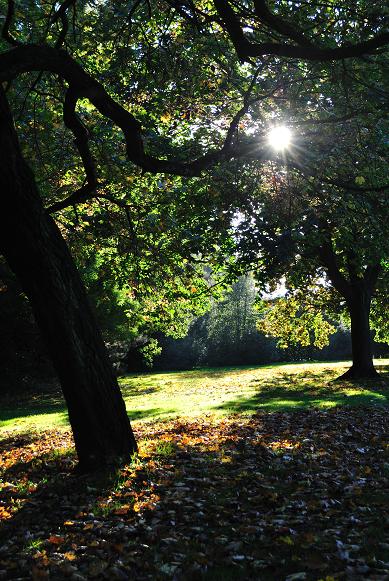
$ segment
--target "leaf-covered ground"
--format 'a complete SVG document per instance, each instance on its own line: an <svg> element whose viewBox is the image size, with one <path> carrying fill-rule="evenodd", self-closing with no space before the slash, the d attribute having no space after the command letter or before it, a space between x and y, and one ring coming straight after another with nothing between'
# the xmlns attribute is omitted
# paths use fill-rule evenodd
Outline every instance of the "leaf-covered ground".
<svg viewBox="0 0 389 581"><path fill-rule="evenodd" d="M76 476L72 471L75 461L70 433L60 430L25 435L11 435L1 441L1 518L0 579L134 579L209 579L220 580L251 579L278 580L389 579L389 452L387 408L369 406L270 412L262 411L250 416L238 414L222 418L211 416L154 423L138 423L136 429L140 447L139 456L110 479Z"/></svg>

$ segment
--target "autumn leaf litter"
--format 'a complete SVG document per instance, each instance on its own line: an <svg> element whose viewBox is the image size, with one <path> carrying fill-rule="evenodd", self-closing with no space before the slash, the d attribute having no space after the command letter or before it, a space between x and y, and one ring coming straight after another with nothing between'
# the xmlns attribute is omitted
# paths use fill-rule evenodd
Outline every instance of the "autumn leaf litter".
<svg viewBox="0 0 389 581"><path fill-rule="evenodd" d="M70 432L56 431L4 438L1 443L0 517L2 521L0 557L0 579L193 579L268 579L276 580L389 579L389 524L388 501L389 457L386 409L370 407L271 413L262 412L250 417L236 415L221 419L209 416L138 425L139 454L111 478L78 476L74 473L75 459Z"/></svg>

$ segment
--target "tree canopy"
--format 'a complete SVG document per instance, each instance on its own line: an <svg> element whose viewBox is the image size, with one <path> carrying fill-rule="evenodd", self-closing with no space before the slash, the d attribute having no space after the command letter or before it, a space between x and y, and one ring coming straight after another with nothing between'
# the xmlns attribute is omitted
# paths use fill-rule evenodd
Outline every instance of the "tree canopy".
<svg viewBox="0 0 389 581"><path fill-rule="evenodd" d="M134 334L146 331L148 322L175 334L196 299L199 312L204 308L204 294L210 283L202 279L202 265L209 259L214 283L226 270L231 278L248 269L253 257L264 281L288 268L295 278L323 267L350 307L352 325L367 337L370 302L387 252L384 230L387 186L385 172L387 31L388 11L380 2L295 2L255 0L241 5L223 0L191 2L175 0L148 2L65 0L61 3L1 0L3 19L0 59L1 101L1 146L5 155L1 186L4 200L0 248L30 300L62 382L79 455L86 463L130 453L136 448L117 386L81 282L63 238L69 245L91 291L99 285L100 300L111 295L128 312ZM270 127L285 124L294 132L288 156L275 152L267 138ZM385 304L385 291L374 308ZM110 282L100 284L109 272ZM114 422L116 433L108 431Z"/></svg>

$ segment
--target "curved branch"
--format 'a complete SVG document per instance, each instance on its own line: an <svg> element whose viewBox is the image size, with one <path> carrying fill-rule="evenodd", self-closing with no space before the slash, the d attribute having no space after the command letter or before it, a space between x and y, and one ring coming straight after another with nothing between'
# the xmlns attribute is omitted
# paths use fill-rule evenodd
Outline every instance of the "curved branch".
<svg viewBox="0 0 389 581"><path fill-rule="evenodd" d="M7 12L5 20L2 31L2 38L10 44L14 46L20 46L22 43L14 38L10 32L10 27L12 24L13 19L15 10L15 5L14 0L8 0Z"/></svg>
<svg viewBox="0 0 389 581"><path fill-rule="evenodd" d="M52 205L48 211L56 211L79 201L85 201L95 191L97 184L93 161L88 146L88 133L75 113L78 98L87 98L103 116L109 119L123 132L128 160L146 171L153 173L165 173L191 177L200 175L203 171L216 164L237 157L261 160L274 158L274 154L266 145L266 139L260 140L258 136L250 142L237 143L234 139L239 121L250 104L249 97L252 87L252 83L244 97L244 106L240 109L232 120L223 145L218 149L212 150L194 160L184 161L177 159L159 159L145 153L140 124L137 119L110 96L101 84L84 70L66 51L45 45L23 45L12 49L0 55L0 81L7 81L25 72L38 71L46 71L57 75L68 83L70 87L65 99L64 108L64 123L72 132L86 172L86 183L65 200Z"/></svg>
<svg viewBox="0 0 389 581"><path fill-rule="evenodd" d="M299 45L301 46L314 47L310 40L306 38L302 31L298 30L295 26L291 25L272 13L268 8L264 0L254 0L254 8L256 14L263 23L269 26L272 31L275 31L288 38L295 41Z"/></svg>
<svg viewBox="0 0 389 581"><path fill-rule="evenodd" d="M61 19L62 28L55 44L55 48L60 48L63 44L65 40L68 31L69 25L67 14L68 8L75 5L75 0L65 0L54 14L51 22L54 23Z"/></svg>
<svg viewBox="0 0 389 581"><path fill-rule="evenodd" d="M327 239L320 247L318 250L319 257L323 265L326 269L335 289L349 302L351 299L351 287L349 282L340 271L337 264L335 253L333 249L331 240Z"/></svg>
<svg viewBox="0 0 389 581"><path fill-rule="evenodd" d="M54 23L63 16L67 12L68 8L75 4L75 0L64 0L64 1L59 7L57 11L53 14L52 19L52 23Z"/></svg>
<svg viewBox="0 0 389 581"><path fill-rule="evenodd" d="M89 137L89 132L83 124L75 111L78 99L76 90L69 88L66 94L63 111L63 117L65 126L72 131L75 138L75 144L80 155L85 170L86 180L82 187L63 200L53 204L46 209L50 213L55 212L63 209L67 207L87 200L95 191L98 184L96 174L94 161L91 154L88 143Z"/></svg>
<svg viewBox="0 0 389 581"><path fill-rule="evenodd" d="M346 44L333 48L318 47L310 43L301 32L292 32L290 25L270 13L265 4L257 0L256 5L259 10L259 17L270 26L272 30L280 33L295 41L297 45L270 42L258 43L251 43L244 34L242 26L237 15L227 0L214 0L215 7L224 24L225 28L233 43L239 58L244 61L252 57L258 57L266 55L272 55L295 58L311 61L329 61L362 56L366 54L375 52L376 50L389 44L389 32L383 32L368 40L352 45Z"/></svg>
<svg viewBox="0 0 389 581"><path fill-rule="evenodd" d="M23 73L31 71L47 71L58 75L68 83L77 98L87 98L103 116L109 119L122 130L125 139L127 156L129 160L146 171L154 173L168 173L190 177L197 176L204 170L221 161L227 160L234 156L250 155L255 147L256 157L261 155L258 143L241 145L231 146L232 132L229 132L225 143L220 149L215 149L192 161L170 160L156 158L145 153L143 143L140 124L134 116L113 99L99 82L92 77L65 51L48 46L32 45L23 45L0 55L0 81L11 79ZM236 119L231 123L236 124Z"/></svg>

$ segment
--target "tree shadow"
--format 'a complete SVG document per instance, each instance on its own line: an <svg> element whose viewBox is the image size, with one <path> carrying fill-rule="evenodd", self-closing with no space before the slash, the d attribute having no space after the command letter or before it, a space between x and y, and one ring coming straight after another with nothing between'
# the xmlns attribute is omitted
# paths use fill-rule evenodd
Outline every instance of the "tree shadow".
<svg viewBox="0 0 389 581"><path fill-rule="evenodd" d="M61 392L52 388L41 393L33 392L29 392L18 398L15 406L15 396L11 394L1 399L0 420L0 427L6 426L12 420L17 420L24 417L39 416L49 414L60 414L59 419L60 426L68 424L67 410L65 402Z"/></svg>
<svg viewBox="0 0 389 581"><path fill-rule="evenodd" d="M138 376L132 377L127 376L123 377L119 383L122 394L124 398L128 397L139 396L145 396L159 391L164 388L164 383L159 384L157 379L152 379L147 383L135 383L140 379L139 374Z"/></svg>
<svg viewBox="0 0 389 581"><path fill-rule="evenodd" d="M50 547L48 536L57 534L60 528L69 516L74 514L73 508L78 505L81 509L88 496L88 480L75 475L73 469L77 463L74 449L65 454L57 453L55 458L52 453L44 453L27 462L17 462L2 474L6 485L1 491L3 505L7 502L16 509L11 518L0 522L0 543L4 543L0 550L0 560L8 558L8 543L11 539L13 545L17 544L19 559L26 561L25 567L30 571L34 569L33 552L28 550L29 542L35 539L37 550L40 548L40 541L45 539L46 548ZM19 568L10 562L9 578L14 578L12 572ZM46 535L46 531L51 531Z"/></svg>
<svg viewBox="0 0 389 581"><path fill-rule="evenodd" d="M166 416L170 416L178 413L176 409L154 408L150 408L146 409L127 410L127 415L131 421L144 419L151 418L158 416L158 419L162 419Z"/></svg>
<svg viewBox="0 0 389 581"><path fill-rule="evenodd" d="M305 371L300 373L282 373L270 378L266 377L252 381L250 385L258 386L258 392L250 397L238 396L213 408L219 410L230 410L234 412L252 411L263 409L271 411L301 409L312 407L330 407L344 405L350 406L383 405L389 405L389 383L385 378L389 366L381 366L384 373L384 378L380 380L365 381L358 384L346 382L329 382L328 369L312 372Z"/></svg>
<svg viewBox="0 0 389 581"><path fill-rule="evenodd" d="M227 579L283 579L290 574L306 571L308 580L333 576L341 579L352 561L344 559L342 552L359 550L358 559L373 553L378 559L388 560L388 550L381 541L389 531L389 525L382 522L383 500L376 495L377 481L382 488L382 442L387 441L387 429L381 412L369 416L364 409L348 410L337 409L329 411L303 410L295 414L278 412L257 414L248 419L222 420L218 425L206 420L155 424L153 429L154 447L143 457L124 467L115 478L107 476L81 477L72 474L73 457L44 452L25 462L19 460L3 471L3 481L18 483L27 480L38 484L20 510L3 524L1 537L4 544L0 551L2 567L8 567L9 578L28 577L33 569L36 578L63 579L79 573L85 578L120 578L196 580ZM37 443L35 434L31 439L20 440L21 447ZM174 446L160 446L161 442L173 442ZM150 432L145 429L139 436L143 437ZM13 490L14 501L19 495Z"/></svg>
<svg viewBox="0 0 389 581"><path fill-rule="evenodd" d="M33 416L44 416L50 414L57 414L56 420L56 424L60 427L69 425L68 414L63 399L44 395L41 397L37 396L31 401L26 401L20 406L0 410L0 427L8 428L12 429L12 420L15 420L15 425L21 426L19 419L26 418L26 421ZM147 409L126 410L130 420L136 420L155 417L153 416L168 416L176 413L176 409L154 408Z"/></svg>
<svg viewBox="0 0 389 581"><path fill-rule="evenodd" d="M0 453L10 452L17 448L32 444L42 438L42 432L33 432L29 431L24 433L7 433L4 437L0 439Z"/></svg>
<svg viewBox="0 0 389 581"><path fill-rule="evenodd" d="M147 387L152 388L154 382L158 384L162 376L166 378L165 381L169 381L170 375L172 380L183 380L210 379L215 378L217 379L225 377L226 373L234 373L238 374L245 371L265 369L276 369L291 365L299 365L299 362L282 362L278 363L255 365L230 366L210 367L204 367L187 370L173 370L149 371L133 374L128 374L122 377L121 380L126 381L134 381L138 379L143 379L150 377L152 383Z"/></svg>

